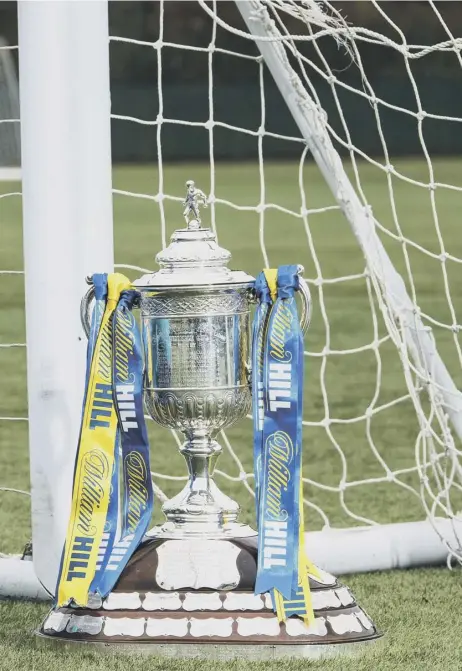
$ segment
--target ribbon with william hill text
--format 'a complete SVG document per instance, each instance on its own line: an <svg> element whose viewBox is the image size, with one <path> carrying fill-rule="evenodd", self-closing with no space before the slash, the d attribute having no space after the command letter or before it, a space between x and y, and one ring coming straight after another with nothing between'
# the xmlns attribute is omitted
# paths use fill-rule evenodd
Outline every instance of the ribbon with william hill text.
<svg viewBox="0 0 462 671"><path fill-rule="evenodd" d="M111 591L121 572L146 532L152 514L153 496L149 462L149 448L143 410L142 393L143 365L139 332L132 310L138 293L130 289L130 281L121 274L93 276L96 303L92 318L88 349L86 384L83 413L74 477L71 511L58 580L56 599L58 607L72 602L79 606L86 606L90 595L96 594L103 597ZM123 477L122 498L119 492L119 466L121 462ZM102 316L101 302L108 296Z"/></svg>
<svg viewBox="0 0 462 671"><path fill-rule="evenodd" d="M317 574L315 567L306 558L304 546L302 476L303 339L299 323L294 293L299 288L297 266L282 266L277 270L266 270L257 277L256 290L259 303L254 320L252 384L256 401L253 406L254 430L254 466L255 472L258 539L258 563L255 594L270 592L278 618L281 622L294 613L310 624L314 619L309 584L308 573Z"/></svg>

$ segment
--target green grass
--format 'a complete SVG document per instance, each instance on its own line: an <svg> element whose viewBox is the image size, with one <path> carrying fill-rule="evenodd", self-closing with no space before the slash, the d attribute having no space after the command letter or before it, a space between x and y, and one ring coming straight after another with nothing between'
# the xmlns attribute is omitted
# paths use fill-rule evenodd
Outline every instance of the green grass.
<svg viewBox="0 0 462 671"><path fill-rule="evenodd" d="M380 346L381 371L379 376L374 351L369 348L359 353L311 357L306 362L304 419L311 424L304 429L304 475L315 483L305 486L306 498L324 511L333 526L352 525L349 513L381 522L421 519L423 515L419 496L391 481L345 488L343 505L338 491L343 469L340 451L345 455L347 471L343 474L347 483L370 478L383 478L385 473L371 447L371 440L392 471L413 466L418 427L412 403L406 400L373 416L368 439L365 420L320 426L325 415L323 385L327 392L329 417L342 421L362 417L374 398L377 379L380 383L376 407L408 393L395 346L388 341ZM462 609L460 574L444 568L349 577L347 581L367 611L387 634L384 640L354 659L313 664L309 667L346 671L350 669L462 669L462 645L456 616ZM305 340L307 351L320 354L328 343L331 350L350 350L371 344L374 333L366 282L363 278L337 283L312 284L314 307L312 325ZM126 668L126 658L100 658L92 653L36 650L32 634L47 609L42 605L0 602L0 669L72 669ZM114 195L116 262L154 268L155 253L162 247L159 205L152 200ZM337 209L309 215L309 228L323 280L363 273L365 261L348 224ZM259 213L218 205L214 208L220 244L233 252L232 266L256 274L264 265L259 236ZM270 264L303 263L308 280L318 276L302 219L269 208L265 213L264 240ZM441 253L431 212L429 191L393 178L394 199L403 235L435 254ZM442 323L452 324L440 261L406 245L420 309ZM0 422L0 485L29 490L26 422ZM25 349L0 349L0 416L27 417ZM222 199L244 206L256 206L261 198L257 165L217 165L216 194ZM23 276L0 275L0 343L25 342ZM19 552L30 536L28 497L0 491L0 552ZM21 205L19 196L0 198L0 269L22 269ZM266 200L296 212L301 208L297 164L265 164ZM435 195L445 250L462 259L462 239L459 219L461 196L456 192L437 188ZM361 182L376 216L386 229L396 233L384 174L366 165L360 166ZM171 434L150 423L152 470L165 473L185 473ZM114 169L114 188L153 195L158 191L156 167L118 167ZM185 180L191 177L207 191L210 173L205 165L166 166L163 192L182 196ZM317 169L307 164L302 177L309 210L334 204ZM448 329L434 329L440 351L458 386L462 386L462 373L453 335ZM250 422L244 420L229 430L229 437L247 473L252 469ZM218 484L241 503L243 521L253 522L253 502L241 484L217 476ZM462 265L449 260L446 265L456 319L460 324ZM462 160L435 160L435 181L460 184ZM409 287L402 244L385 233L380 236ZM394 161L396 169L413 179L428 183L426 164L415 161ZM199 664L150 660L129 662L132 668L195 669ZM165 201L167 236L182 224L180 204ZM226 449L217 468L238 476L236 464ZM321 528L324 520L313 507L307 508L307 527ZM157 481L168 496L178 492L179 483L161 479ZM399 477L418 492L419 479L414 472ZM376 303L379 338L387 334ZM11 190L11 185L0 184L0 194ZM328 321L324 320L320 305L325 304ZM244 663L226 665L237 669L248 665ZM215 668L215 664L200 664L201 669ZM319 487L319 483L332 487L330 491ZM291 670L303 666L293 662Z"/></svg>

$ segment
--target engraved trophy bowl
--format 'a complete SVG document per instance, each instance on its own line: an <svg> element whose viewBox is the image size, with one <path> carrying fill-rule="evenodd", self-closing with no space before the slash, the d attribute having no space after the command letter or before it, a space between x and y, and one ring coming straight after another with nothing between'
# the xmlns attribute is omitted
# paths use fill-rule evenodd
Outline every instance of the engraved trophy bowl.
<svg viewBox="0 0 462 671"><path fill-rule="evenodd" d="M275 614L270 594L254 594L258 558L256 531L237 522L238 505L220 491L212 480L213 467L222 449L216 439L218 432L244 417L251 408L250 343L249 328L250 306L254 299L254 277L227 267L231 254L218 246L215 234L200 224L199 204L205 205L205 196L189 181L184 213L187 226L174 232L169 246L155 257L161 269L134 282L139 294L145 369L144 398L149 415L162 426L181 431L186 438L180 450L187 462L189 480L181 492L162 506L167 522L151 530L129 560L111 593L103 598L93 593L86 608L64 607L51 609L38 633L40 643L81 643L154 653L172 657L271 659L282 657L316 657L333 654L379 638L379 632L347 588L329 574L319 570L309 577L315 619L309 627L296 616L281 624ZM310 316L310 296L306 284L300 280L302 330L307 328ZM94 287L90 288L81 304L81 316L87 335Z"/></svg>

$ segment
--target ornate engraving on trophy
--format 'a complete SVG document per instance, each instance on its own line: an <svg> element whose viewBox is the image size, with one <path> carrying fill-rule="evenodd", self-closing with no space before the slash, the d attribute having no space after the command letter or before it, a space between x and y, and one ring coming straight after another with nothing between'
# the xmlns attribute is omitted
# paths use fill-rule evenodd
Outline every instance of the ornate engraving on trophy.
<svg viewBox="0 0 462 671"><path fill-rule="evenodd" d="M247 384L248 352L248 313L207 316L164 318L144 318L144 335L146 359L153 362L147 370L147 387L157 389L206 389L220 389Z"/></svg>
<svg viewBox="0 0 462 671"><path fill-rule="evenodd" d="M182 609L182 602L178 592L163 592L157 593L147 592L141 607L147 611L174 611Z"/></svg>
<svg viewBox="0 0 462 671"><path fill-rule="evenodd" d="M292 637L312 635L313 636L323 637L328 634L325 617L317 617L314 622L308 627L301 619L291 618L286 622L286 630L288 635Z"/></svg>
<svg viewBox="0 0 462 671"><path fill-rule="evenodd" d="M159 561L156 576L159 584L166 590L191 589L231 589L239 584L239 572L237 568L237 559L240 549L234 545L223 544L221 552L217 552L216 543L203 539L190 541L187 548L181 541L170 540L161 546L158 553Z"/></svg>
<svg viewBox="0 0 462 671"><path fill-rule="evenodd" d="M182 608L186 611L194 611L198 610L213 611L217 611L222 609L222 601L218 592L209 592L204 595L204 594L196 592L187 592L182 604Z"/></svg>
<svg viewBox="0 0 462 671"><path fill-rule="evenodd" d="M160 424L169 428L180 429L195 429L199 430L210 429L215 433L222 429L231 425L241 417L246 415L249 411L251 406L251 400L248 388L243 386L238 388L207 393L203 390L200 394L190 391L185 391L181 393L167 390L157 390L147 389L145 396L146 406L151 416Z"/></svg>
<svg viewBox="0 0 462 671"><path fill-rule="evenodd" d="M56 612L51 612L48 616L43 625L44 630L54 631L58 633L64 631L70 618L70 615L66 613Z"/></svg>
<svg viewBox="0 0 462 671"><path fill-rule="evenodd" d="M341 635L352 632L356 632L360 633L362 630L362 626L360 622L357 618L355 612L350 614L343 614L332 616L327 616L327 621L330 625L336 634Z"/></svg>
<svg viewBox="0 0 462 671"><path fill-rule="evenodd" d="M123 608L130 610L135 610L141 608L141 602L139 592L121 593L116 593L112 592L105 600L102 607L106 610L117 610Z"/></svg>
<svg viewBox="0 0 462 671"><path fill-rule="evenodd" d="M253 611L259 611L267 608L263 599L263 595L256 595L252 593L248 593L230 592L225 598L223 606L225 610L230 611L248 610ZM271 601L268 609L272 609Z"/></svg>
<svg viewBox="0 0 462 671"><path fill-rule="evenodd" d="M276 636L279 632L279 624L276 618L256 617L251 617L253 618L245 617L237 617L237 630L239 635L243 637L256 636Z"/></svg>
<svg viewBox="0 0 462 671"><path fill-rule="evenodd" d="M104 634L109 637L116 636L129 636L138 637L143 635L145 631L146 619L137 619L125 617L113 618L106 617L104 625Z"/></svg>
<svg viewBox="0 0 462 671"><path fill-rule="evenodd" d="M190 618L190 635L194 637L213 636L223 638L231 637L234 619L230 617L231 618Z"/></svg>
<svg viewBox="0 0 462 671"><path fill-rule="evenodd" d="M66 630L70 633L84 634L83 633L94 635L101 632L103 625L103 617L94 617L87 615L80 615L72 614L67 625Z"/></svg>
<svg viewBox="0 0 462 671"><path fill-rule="evenodd" d="M248 312L248 299L245 291L238 292L224 293L218 296L202 295L181 296L143 297L141 303L141 311L142 317L169 317L195 315L198 313L207 314L235 314Z"/></svg>

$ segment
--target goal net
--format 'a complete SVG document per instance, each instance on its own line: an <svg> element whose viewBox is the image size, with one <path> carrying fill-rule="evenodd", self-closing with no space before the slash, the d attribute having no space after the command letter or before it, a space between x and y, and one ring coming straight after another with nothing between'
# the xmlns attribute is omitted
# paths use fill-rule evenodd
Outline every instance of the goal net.
<svg viewBox="0 0 462 671"><path fill-rule="evenodd" d="M462 186L457 183L457 160L438 159L430 152L427 133L434 148L442 127L459 128L460 118L438 113L438 104L420 84L422 71L453 59L454 76L460 78L460 44L434 3L426 3L426 19L437 23L440 42L428 45L408 44L395 7L394 19L383 4L362 2L375 12L381 32L353 24L329 3L253 2L231 4L198 2L203 14L191 9L190 18L201 22L203 42L186 26L178 41L173 7L159 4L157 34L151 43L114 35L112 48L155 49L157 73L157 114L145 119L113 112L117 123L155 129L158 193L130 195L149 198L158 204L162 243L167 240L166 220L170 227L180 218L170 203L182 198L178 175L189 176L188 169L171 171L165 163L173 132L191 147L207 146L209 167L198 169L211 203L211 224L239 262L248 262L252 270L289 261L303 263L313 294L314 311L311 329L305 339L307 364L304 419L305 497L309 527L368 525L439 517L453 521L461 509L460 443L462 399L454 381L460 376L461 355L459 337L457 288L462 250L457 239L456 206ZM217 476L252 488L249 432L238 428L222 438L229 454L218 465ZM194 99L201 89L183 90L184 106L175 105L176 89L168 83L176 60L183 67L206 71L200 119ZM381 94L385 78L374 77L374 64L393 60L402 89ZM228 144L244 148L254 163L231 170L219 162ZM154 455L155 482L170 495L169 479L180 475L160 468L162 460ZM240 105L225 109L223 88L231 84L245 93ZM402 160L393 127L408 135L414 159ZM278 128L286 104L292 117L291 135ZM275 164L277 156L292 158L291 164ZM241 112L245 105L252 106L252 115ZM131 197L116 189L117 199ZM458 553L458 540L450 546Z"/></svg>
<svg viewBox="0 0 462 671"><path fill-rule="evenodd" d="M462 202L460 123L453 93L460 85L462 35L454 34L451 3L406 3L408 11L400 14L398 3L328 3L248 0L235 3L199 2L179 4L154 2L148 32L111 35L112 101L116 265L133 278L154 267L153 258L180 222L185 180L192 179L207 193L210 205L204 218L217 233L220 245L233 252L232 265L253 273L285 263L302 263L313 296L312 324L305 338L306 355L303 435L306 524L310 531L367 527L376 531L375 542L395 523L408 523L410 541L432 526L450 560L461 560L462 473L460 440L462 435L460 312L462 308L462 243L457 216ZM251 422L249 418L217 437L225 449L214 473L221 488L240 502L242 521L253 523L253 492ZM183 462L176 449L182 437L149 423L157 518L161 502L177 493L186 477ZM152 81L143 107L141 86L116 90L118 64L138 57ZM364 568L364 547L359 547L352 570ZM413 28L421 19L427 29L416 39ZM133 157L145 164L116 165Z"/></svg>
<svg viewBox="0 0 462 671"><path fill-rule="evenodd" d="M18 48L9 46L4 38L0 37L0 180L20 180L20 139L19 116L19 95L17 75L12 53Z"/></svg>

